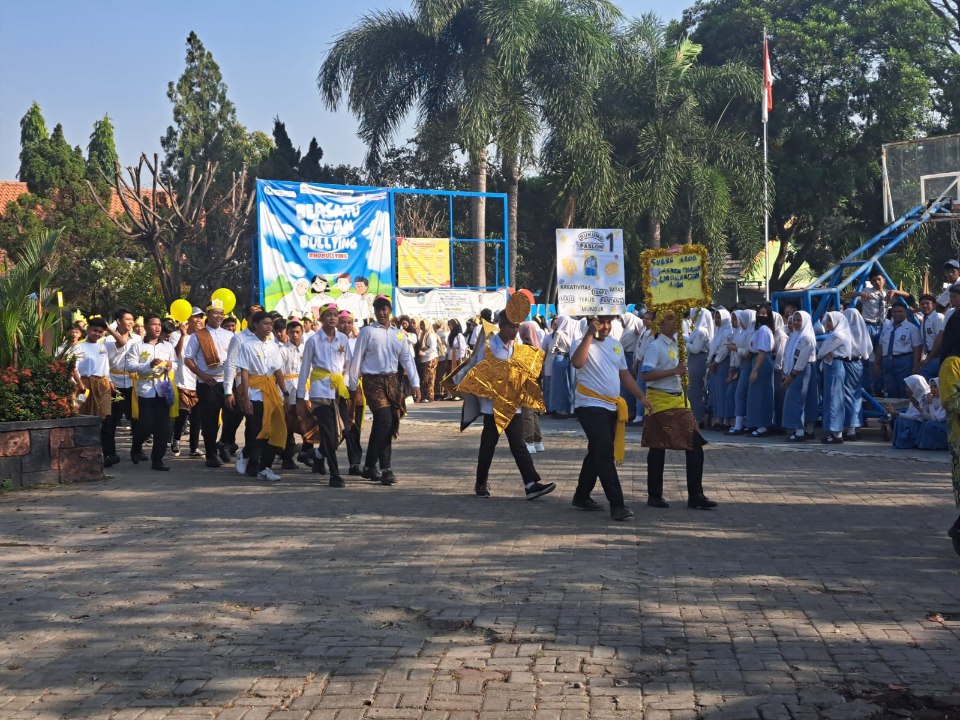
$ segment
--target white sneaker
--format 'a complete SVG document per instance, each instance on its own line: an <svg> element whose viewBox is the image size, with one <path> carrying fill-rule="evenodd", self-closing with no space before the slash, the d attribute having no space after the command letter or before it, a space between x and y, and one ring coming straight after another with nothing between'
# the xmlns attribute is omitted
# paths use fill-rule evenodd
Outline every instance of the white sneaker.
<svg viewBox="0 0 960 720"><path fill-rule="evenodd" d="M538 442L534 444L537 453L538 452L545 452L545 448L542 442Z"/></svg>
<svg viewBox="0 0 960 720"><path fill-rule="evenodd" d="M526 443L526 447L529 453L534 454L538 451L537 450L534 444L530 443Z"/></svg>
<svg viewBox="0 0 960 720"><path fill-rule="evenodd" d="M246 473L248 462L248 458L246 458L242 451L238 451L236 456L235 463L235 468L237 473L241 475L245 475Z"/></svg>
<svg viewBox="0 0 960 720"><path fill-rule="evenodd" d="M257 478L263 480L277 481L281 480L281 476L273 471L271 468L266 468L258 473Z"/></svg>

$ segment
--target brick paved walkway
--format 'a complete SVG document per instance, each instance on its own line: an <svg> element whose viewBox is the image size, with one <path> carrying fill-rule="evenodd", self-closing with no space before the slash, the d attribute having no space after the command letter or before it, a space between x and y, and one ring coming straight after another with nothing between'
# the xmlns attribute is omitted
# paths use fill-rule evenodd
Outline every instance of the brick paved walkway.
<svg viewBox="0 0 960 720"><path fill-rule="evenodd" d="M497 452L490 501L471 496L478 430L457 434L453 406L416 407L394 451L400 485L388 488L359 481L335 491L302 470L269 487L180 457L166 475L122 463L108 482L0 495L0 718L215 718L219 720L486 719L582 720L589 718L852 718L870 715L874 706L847 700L878 685L906 686L916 693L956 693L960 687L960 623L926 621L931 611L960 613L960 562L943 533L954 517L946 461L942 454L907 456L860 444L837 449L720 443L708 446L706 488L722 506L714 514L685 509L681 454L668 454L667 495L675 507L660 512L646 507L644 457L633 437L622 475L636 518L623 524L569 506L585 444L571 422L551 424L545 454L535 456L540 473L561 485L553 495L527 503L505 446Z"/></svg>

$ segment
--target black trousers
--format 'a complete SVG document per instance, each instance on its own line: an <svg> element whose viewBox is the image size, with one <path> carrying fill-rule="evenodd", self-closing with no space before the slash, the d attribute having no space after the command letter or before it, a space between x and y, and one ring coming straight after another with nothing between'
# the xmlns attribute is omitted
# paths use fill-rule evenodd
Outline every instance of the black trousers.
<svg viewBox="0 0 960 720"><path fill-rule="evenodd" d="M583 461L573 500L583 501L587 499L599 480L612 509L625 506L625 502L614 458L614 443L617 420L617 412L597 407L577 407L575 413L586 435L588 443L588 452Z"/></svg>
<svg viewBox="0 0 960 720"><path fill-rule="evenodd" d="M239 405L236 394L234 394L235 403L232 410L224 406L222 418L223 418L222 427L220 433L220 443L223 445L236 445L236 433L244 419L244 415Z"/></svg>
<svg viewBox="0 0 960 720"><path fill-rule="evenodd" d="M702 478L704 463L704 453L701 446L695 449L686 451L686 473L688 500L703 495ZM647 460L648 484L648 496L659 498L663 496L663 480L666 450L650 448L648 452Z"/></svg>
<svg viewBox="0 0 960 720"><path fill-rule="evenodd" d="M373 421L367 448L365 465L369 468L375 467L378 463L381 471L391 469L392 449L392 434L393 410L389 407L372 409Z"/></svg>
<svg viewBox="0 0 960 720"><path fill-rule="evenodd" d="M535 468L524 441L522 415L516 413L504 431L508 441L509 447L520 473L524 485L540 482L540 477ZM483 414L483 428L478 457L476 476L477 482L483 482L487 480L496 447L499 439L499 435L493 415Z"/></svg>
<svg viewBox="0 0 960 720"><path fill-rule="evenodd" d="M143 444L147 437L152 436L153 440L151 459L152 463L159 463L163 458L170 440L172 424L169 415L169 407L164 397L138 397L139 415L139 421L133 433L132 446L132 453L141 453Z"/></svg>
<svg viewBox="0 0 960 720"><path fill-rule="evenodd" d="M220 421L220 414L224 409L224 390L221 382L211 386L198 380L197 388L198 400L198 408L205 453L208 459L214 458L217 454L217 437Z"/></svg>
<svg viewBox="0 0 960 720"><path fill-rule="evenodd" d="M134 388L118 388L117 392L122 396L122 400L112 402L110 415L104 418L101 425L101 442L104 456L116 455L116 442L115 437L116 429L122 417L126 416L131 423L131 432L135 432L138 422L132 418L132 406L131 399Z"/></svg>
<svg viewBox="0 0 960 720"><path fill-rule="evenodd" d="M338 405L314 403L313 413L318 425L318 430L320 437L320 446L322 454L329 464L330 478L340 477L339 466L336 453L339 443L338 441L335 412L338 412Z"/></svg>
<svg viewBox="0 0 960 720"><path fill-rule="evenodd" d="M244 456L248 459L247 470L247 475L254 475L263 470L272 466L278 449L273 446L265 439L257 439L263 425L264 407L263 401L250 401L253 408L253 414L246 417L244 437Z"/></svg>
<svg viewBox="0 0 960 720"><path fill-rule="evenodd" d="M354 408L352 422L348 422L349 416L349 412L348 401L339 397L339 406L345 427L345 440L347 447L347 453L350 466L360 465L362 460L361 432L360 428L364 417L364 406L358 406Z"/></svg>
<svg viewBox="0 0 960 720"><path fill-rule="evenodd" d="M190 411L185 412L181 409L179 416L174 419L172 439L178 442L180 440L188 418L190 420L189 443L189 447L191 451L195 450L199 447L199 443L201 426L199 402Z"/></svg>

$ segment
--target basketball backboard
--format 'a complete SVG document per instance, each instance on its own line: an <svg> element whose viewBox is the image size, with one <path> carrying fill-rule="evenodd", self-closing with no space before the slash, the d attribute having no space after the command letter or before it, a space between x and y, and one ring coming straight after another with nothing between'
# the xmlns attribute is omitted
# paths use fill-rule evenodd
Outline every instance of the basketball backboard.
<svg viewBox="0 0 960 720"><path fill-rule="evenodd" d="M960 199L960 134L955 134L886 144L882 148L884 219L889 224L918 204L925 204L942 196Z"/></svg>

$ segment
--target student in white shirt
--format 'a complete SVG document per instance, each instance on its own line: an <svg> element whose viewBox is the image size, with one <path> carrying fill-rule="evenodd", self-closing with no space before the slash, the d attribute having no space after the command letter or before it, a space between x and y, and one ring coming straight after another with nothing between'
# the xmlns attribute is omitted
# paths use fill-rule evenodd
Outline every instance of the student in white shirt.
<svg viewBox="0 0 960 720"><path fill-rule="evenodd" d="M172 335L171 340L178 354L176 380L179 396L179 415L175 418L171 443L171 454L178 458L181 453L180 440L188 418L190 422L189 439L189 456L200 457L199 446L201 423L198 399L196 388L196 376L184 363L184 354L189 337L202 327L204 312L198 307L193 307L185 331L181 329L174 340Z"/></svg>
<svg viewBox="0 0 960 720"><path fill-rule="evenodd" d="M422 398L421 402L428 403L433 401L435 395L434 390L437 366L439 362L438 337L431 322L420 320L421 334L421 348L419 354L419 361L421 369L421 392Z"/></svg>
<svg viewBox="0 0 960 720"><path fill-rule="evenodd" d="M464 360L468 352L468 344L458 319L450 319L447 324L449 329L446 343L447 347L445 372L448 377ZM443 394L441 399L452 400L459 400L452 382L448 380L441 388Z"/></svg>
<svg viewBox="0 0 960 720"><path fill-rule="evenodd" d="M785 392L781 425L785 430L794 429L793 434L786 438L790 442L802 442L813 437L813 429L817 416L819 403L818 376L815 359L816 353L816 337L812 324L811 316L806 311L798 311L791 317L793 328L784 352L783 381Z"/></svg>
<svg viewBox="0 0 960 720"><path fill-rule="evenodd" d="M141 341L141 337L133 333L134 317L129 310L122 308L115 312L116 330L107 325L107 332L110 336L104 340L106 347L110 366L111 380L116 391L112 405L110 416L103 420L102 429L104 467L109 467L121 461L116 452L115 433L120 420L125 416L130 420L131 433L136 431L137 420L133 418L132 407L133 381L131 376L132 368L128 365L130 348ZM138 459L146 460L145 456Z"/></svg>
<svg viewBox="0 0 960 720"><path fill-rule="evenodd" d="M207 318L205 327L199 329L189 337L184 353L184 362L197 378L197 394L207 467L219 467L230 459L228 454L225 460L222 448L218 458L217 435L220 424L220 415L224 408L224 390L223 386L224 368L228 350L233 334L220 327L225 317L222 307L210 304L207 308Z"/></svg>
<svg viewBox="0 0 960 720"><path fill-rule="evenodd" d="M599 479L608 502L612 519L623 522L634 514L625 504L616 464L623 461L626 424L628 420L626 402L620 395L620 388L625 387L647 410L651 409L644 394L630 373L622 345L610 336L613 315L589 319L588 329L582 338L573 342L570 362L576 373L574 410L588 440L588 450L582 464L572 505L585 510L599 510L603 507L589 496Z"/></svg>
<svg viewBox="0 0 960 720"><path fill-rule="evenodd" d="M513 417L504 430L510 450L521 476L524 485L526 499L531 500L550 493L556 488L555 483L540 483L541 479L535 468L528 449L524 441L522 408L518 406ZM483 416L483 429L478 454L475 485L475 494L480 497L489 497L488 474L500 435L494 416L494 404L492 398L480 397L479 402L480 411ZM513 356L515 342L521 324L509 321L507 310L499 312L498 321L499 331L483 343L478 343L474 350L477 362L482 361L488 351L499 360L507 360Z"/></svg>
<svg viewBox="0 0 960 720"><path fill-rule="evenodd" d="M287 435L285 419L285 400L289 395L285 385L279 348L275 342L268 339L272 331L273 319L269 314L259 310L252 317L252 328L256 339L240 345L236 366L240 375L240 385L238 389L238 399L246 419L244 455L246 475L263 480L278 481L282 477L271 469L276 453L284 448Z"/></svg>
<svg viewBox="0 0 960 720"><path fill-rule="evenodd" d="M734 332L731 313L726 308L721 308L714 311L715 334L709 344L707 352L708 368L708 380L711 409L713 420L712 430L721 430L734 421L727 411L727 397L728 391L727 380L730 364L730 352L727 346Z"/></svg>
<svg viewBox="0 0 960 720"><path fill-rule="evenodd" d="M317 422L320 439L320 457L313 466L316 472L321 472L325 461L329 464L329 486L340 488L346 485L340 473L337 453L343 434L343 428L352 421L345 405L350 395L345 374L351 359L348 338L337 329L339 311L336 305L329 305L321 313L321 330L312 337L305 346L296 387L297 404L302 412L312 412ZM309 386L309 400L307 396Z"/></svg>
<svg viewBox="0 0 960 720"><path fill-rule="evenodd" d="M919 299L921 340L923 344L922 357L919 374L928 380L937 376L940 364L938 356L934 355L934 349L937 339L946 323L945 316L936 310L936 298L931 294L922 294Z"/></svg>
<svg viewBox="0 0 960 720"><path fill-rule="evenodd" d="M831 311L824 315L824 326L827 333L817 352L817 358L822 361L822 426L825 434L821 441L825 444L843 444L842 434L846 416L844 391L845 373L853 348L853 340L847 319L841 312Z"/></svg>
<svg viewBox="0 0 960 720"><path fill-rule="evenodd" d="M950 259L943 264L943 276L946 286L936 299L936 303L939 309L944 312L952 306L949 297L950 288L960 280L960 261L954 259Z"/></svg>
<svg viewBox="0 0 960 720"><path fill-rule="evenodd" d="M298 413L296 391L306 343L303 339L303 326L299 319L294 318L286 322L285 328L287 340L280 348L286 390L288 394L286 406L286 417L288 433L286 446L282 454L282 470L295 470L297 466L294 458L307 465L313 465L313 444L306 439L311 430L317 431L310 415ZM301 445L298 453L295 433L301 434ZM304 418L308 418L311 422L304 422Z"/></svg>
<svg viewBox="0 0 960 720"><path fill-rule="evenodd" d="M775 381L774 362L775 344L773 312L769 303L764 303L755 311L755 328L749 343L748 363L742 370L749 373L747 402L745 423L747 428L753 428L752 437L766 437L772 434L775 415Z"/></svg>
<svg viewBox="0 0 960 720"><path fill-rule="evenodd" d="M681 377L687 369L684 363L680 363L675 336L677 331L677 316L671 311L664 311L659 318L659 334L646 350L642 363L643 378L647 385L647 398L653 410L645 419L641 445L649 448L647 457L648 487L648 505L657 508L669 508L663 496L663 478L666 449L685 450L688 508L707 510L715 508L718 504L705 496L702 481L704 458L703 446L706 442L700 433L682 389Z"/></svg>
<svg viewBox="0 0 960 720"><path fill-rule="evenodd" d="M81 393L86 392L87 396L79 410L79 414L97 416L107 418L112 413L111 400L114 387L110 379L110 369L106 346L101 340L107 330L107 322L102 318L96 317L89 320L86 340L74 344L70 350L76 358L76 364L73 373L74 379ZM103 421L101 422L101 436L104 428Z"/></svg>
<svg viewBox="0 0 960 720"><path fill-rule="evenodd" d="M688 390L691 409L699 425L705 421L707 413L706 400L706 380L708 361L708 350L715 331L713 317L709 308L698 308L694 310L696 314L691 331L686 337L688 357L688 371L689 381Z"/></svg>
<svg viewBox="0 0 960 720"><path fill-rule="evenodd" d="M907 320L906 307L900 303L891 307L891 318L885 322L880 337L879 346L882 363L879 356L877 360L882 374L885 393L887 398L902 398L908 396L904 380L909 375L918 374L923 343L921 337L919 328Z"/></svg>
<svg viewBox="0 0 960 720"><path fill-rule="evenodd" d="M357 390L358 382L363 382L363 396L374 417L366 453L363 477L393 486L398 480L392 469L392 439L398 435L401 418L407 413L397 368L402 365L410 381L414 400L420 400L419 376L406 334L391 325L392 301L382 294L373 301L376 321L360 330L357 345L348 370L350 391L354 394L354 403L360 403L361 397Z"/></svg>
<svg viewBox="0 0 960 720"><path fill-rule="evenodd" d="M366 407L364 402L355 403L352 399L346 403L344 411L350 419L344 430L347 449L348 460L350 464L349 475L361 475L363 470L360 466L362 459L361 433ZM355 353L358 335L355 319L349 311L341 311L338 316L337 329L347 337L351 357Z"/></svg>
<svg viewBox="0 0 960 720"><path fill-rule="evenodd" d="M127 351L131 354L130 363L137 376L136 388L139 423L132 436L131 459L136 465L143 453L143 442L152 436L151 469L161 471L170 471L163 459L169 442L172 429L170 414L175 392L173 379L177 362L175 347L161 339L162 322L159 316L151 314L144 318L144 337L142 342Z"/></svg>

